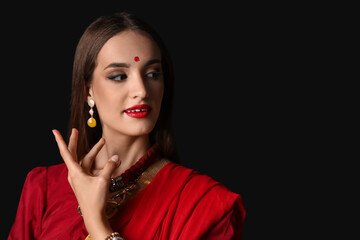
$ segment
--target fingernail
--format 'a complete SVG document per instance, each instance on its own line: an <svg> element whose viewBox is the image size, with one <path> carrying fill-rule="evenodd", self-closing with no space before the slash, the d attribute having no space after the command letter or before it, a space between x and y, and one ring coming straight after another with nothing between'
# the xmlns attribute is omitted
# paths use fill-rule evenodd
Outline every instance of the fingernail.
<svg viewBox="0 0 360 240"><path fill-rule="evenodd" d="M118 162L119 160L119 159L118 155L115 155L111 157L111 160L115 162Z"/></svg>

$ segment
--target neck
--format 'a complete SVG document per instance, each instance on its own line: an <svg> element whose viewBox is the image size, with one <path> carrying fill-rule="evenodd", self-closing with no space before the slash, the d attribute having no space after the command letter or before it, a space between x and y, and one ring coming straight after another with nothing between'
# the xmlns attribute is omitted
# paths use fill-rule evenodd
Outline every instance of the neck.
<svg viewBox="0 0 360 240"><path fill-rule="evenodd" d="M121 162L120 166L113 172L113 177L118 176L124 172L136 163L146 152L150 146L149 135L133 136L115 135L106 131L103 131L103 136L105 140L105 144L96 157L94 163L94 169L102 169L108 160L114 155L118 155Z"/></svg>

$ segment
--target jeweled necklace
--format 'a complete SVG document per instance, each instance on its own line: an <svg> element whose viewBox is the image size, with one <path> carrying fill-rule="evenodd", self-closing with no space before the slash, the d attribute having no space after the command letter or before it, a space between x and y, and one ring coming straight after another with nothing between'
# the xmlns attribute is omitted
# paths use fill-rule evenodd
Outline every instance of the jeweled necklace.
<svg viewBox="0 0 360 240"><path fill-rule="evenodd" d="M151 165L158 159L159 154L159 150L158 146L154 144L154 145L150 147L144 155L131 167L119 176L114 178L111 178L111 182L109 187L110 195L107 201L106 214L109 219L115 214L118 207L124 204L127 200L133 196L137 187L137 182L144 172Z"/></svg>
<svg viewBox="0 0 360 240"><path fill-rule="evenodd" d="M110 193L111 193L122 190L135 183L140 175L155 161L158 156L159 151L157 145L154 144L153 146L149 148L145 154L131 167L119 176L114 178L111 178L111 182L109 188Z"/></svg>

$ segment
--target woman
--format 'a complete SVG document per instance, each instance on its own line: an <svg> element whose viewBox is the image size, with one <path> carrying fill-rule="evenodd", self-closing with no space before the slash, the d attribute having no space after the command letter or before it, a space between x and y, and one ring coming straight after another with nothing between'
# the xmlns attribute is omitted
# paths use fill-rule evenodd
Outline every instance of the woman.
<svg viewBox="0 0 360 240"><path fill-rule="evenodd" d="M14 224L11 229L8 239L89 239L95 240L114 239L240 239L245 213L241 197L210 177L178 164L171 119L173 88L173 74L171 60L165 47L157 33L147 24L130 13L121 12L108 16L102 16L89 25L79 41L74 58L70 122L67 145L57 129L52 130L64 163L48 167L38 167L29 172L25 182Z"/></svg>

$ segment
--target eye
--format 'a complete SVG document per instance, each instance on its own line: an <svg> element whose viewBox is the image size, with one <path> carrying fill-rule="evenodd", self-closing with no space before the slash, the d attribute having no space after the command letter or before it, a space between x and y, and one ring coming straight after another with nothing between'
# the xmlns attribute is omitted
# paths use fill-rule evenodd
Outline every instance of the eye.
<svg viewBox="0 0 360 240"><path fill-rule="evenodd" d="M161 76L162 73L159 71L152 71L154 72L150 72L146 74L146 77L151 78L156 80L157 79Z"/></svg>
<svg viewBox="0 0 360 240"><path fill-rule="evenodd" d="M121 81L127 78L127 75L125 74L117 74L115 75L114 75L107 77L111 80L117 81Z"/></svg>

